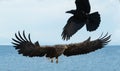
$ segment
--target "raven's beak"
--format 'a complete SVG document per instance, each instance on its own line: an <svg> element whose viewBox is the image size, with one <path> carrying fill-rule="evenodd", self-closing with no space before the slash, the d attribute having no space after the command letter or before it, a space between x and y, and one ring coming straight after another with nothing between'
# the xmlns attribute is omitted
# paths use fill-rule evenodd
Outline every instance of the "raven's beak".
<svg viewBox="0 0 120 71"><path fill-rule="evenodd" d="M71 13L71 11L66 11L66 13Z"/></svg>
<svg viewBox="0 0 120 71"><path fill-rule="evenodd" d="M75 14L76 10L69 10L71 11L66 11L66 13Z"/></svg>

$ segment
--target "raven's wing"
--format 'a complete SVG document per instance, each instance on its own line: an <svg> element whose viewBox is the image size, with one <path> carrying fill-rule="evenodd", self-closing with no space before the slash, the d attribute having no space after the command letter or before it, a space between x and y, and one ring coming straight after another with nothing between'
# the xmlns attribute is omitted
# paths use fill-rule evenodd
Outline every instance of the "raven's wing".
<svg viewBox="0 0 120 71"><path fill-rule="evenodd" d="M94 51L100 49L104 47L104 45L106 45L110 40L111 35L107 36L107 34L103 37L101 37L97 39L92 41L88 40L81 43L71 44L67 45L65 45L69 48L65 50L63 54L66 56L78 55L82 54L86 54Z"/></svg>
<svg viewBox="0 0 120 71"><path fill-rule="evenodd" d="M17 36L16 32L15 35L16 39L12 38L12 40L15 42L11 42L14 44L15 49L17 49L19 54L23 54L23 56L30 56L28 57L40 56L40 57L45 55L47 53L47 49L45 48L40 47L39 42L38 44L38 40L35 44L33 42L32 44L30 37L30 33L28 36L28 40L25 36L24 30L23 33L23 38L20 33L19 31Z"/></svg>
<svg viewBox="0 0 120 71"><path fill-rule="evenodd" d="M67 22L67 23L63 29L62 35L61 33L63 39L65 40L69 40L71 36L77 32L77 31L83 27L85 23L81 23L77 22L77 21L73 16L71 17L70 17L68 21Z"/></svg>
<svg viewBox="0 0 120 71"><path fill-rule="evenodd" d="M101 21L100 14L97 12L93 12L95 13L92 13L88 15L88 19L86 25L87 32L88 31L92 31L96 30L99 26Z"/></svg>
<svg viewBox="0 0 120 71"><path fill-rule="evenodd" d="M76 0L75 2L77 11L82 11L86 13L90 13L90 5L89 0Z"/></svg>

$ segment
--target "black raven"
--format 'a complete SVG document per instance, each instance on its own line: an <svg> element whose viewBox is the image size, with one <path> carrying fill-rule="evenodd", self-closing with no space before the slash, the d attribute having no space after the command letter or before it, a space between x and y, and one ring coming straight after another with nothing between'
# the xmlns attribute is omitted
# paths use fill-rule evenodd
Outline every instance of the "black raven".
<svg viewBox="0 0 120 71"><path fill-rule="evenodd" d="M76 10L72 10L65 12L68 13L73 14L73 16L71 16L68 20L66 25L64 26L62 34L61 34L63 39L65 40L69 40L72 35L74 34L86 24L86 27L87 31L92 32L90 31L95 31L99 26L101 19L100 18L100 14L98 12L90 13L90 8L91 10L89 0L76 0L75 2L76 6Z"/></svg>

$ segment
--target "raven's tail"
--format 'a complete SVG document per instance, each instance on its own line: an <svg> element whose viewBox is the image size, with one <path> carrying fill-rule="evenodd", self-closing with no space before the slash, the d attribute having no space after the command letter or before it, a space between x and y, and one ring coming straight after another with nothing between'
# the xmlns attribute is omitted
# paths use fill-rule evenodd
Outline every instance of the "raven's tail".
<svg viewBox="0 0 120 71"><path fill-rule="evenodd" d="M88 31L92 31L96 30L99 26L101 19L100 18L100 14L97 12L95 12L88 15L87 25L86 23L87 32Z"/></svg>

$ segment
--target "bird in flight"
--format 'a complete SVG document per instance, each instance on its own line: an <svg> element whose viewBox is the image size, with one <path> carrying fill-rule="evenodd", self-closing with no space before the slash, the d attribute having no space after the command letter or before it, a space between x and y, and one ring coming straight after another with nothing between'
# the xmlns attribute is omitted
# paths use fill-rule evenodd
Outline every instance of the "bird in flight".
<svg viewBox="0 0 120 71"><path fill-rule="evenodd" d="M99 26L101 19L100 18L100 14L97 12L90 13L90 9L91 9L90 5L89 0L76 0L75 2L76 6L76 10L72 10L65 12L68 13L73 14L73 16L71 16L68 20L66 25L64 26L63 31L61 35L63 40L69 40L72 35L73 35L85 25L86 25L86 30L90 32L93 31L95 31Z"/></svg>
<svg viewBox="0 0 120 71"><path fill-rule="evenodd" d="M51 62L53 62L53 58L57 59L56 60L56 63L58 63L58 57L63 54L64 55L68 57L71 56L85 54L92 52L94 52L96 50L100 49L104 47L104 45L107 45L110 40L111 35L108 35L108 33L104 36L101 35L100 37L96 39L91 41L90 38L92 37L90 37L86 40L82 42L69 44L60 44L51 46L47 45L45 46L41 46L38 42L37 40L34 44L31 40L30 35L29 33L28 38L26 36L24 30L23 33L23 37L19 31L17 32L19 33L15 33L15 38L12 38L13 42L12 43L17 51L19 52L17 53L24 55L22 56L37 57L41 57L45 56L47 58L51 59Z"/></svg>

